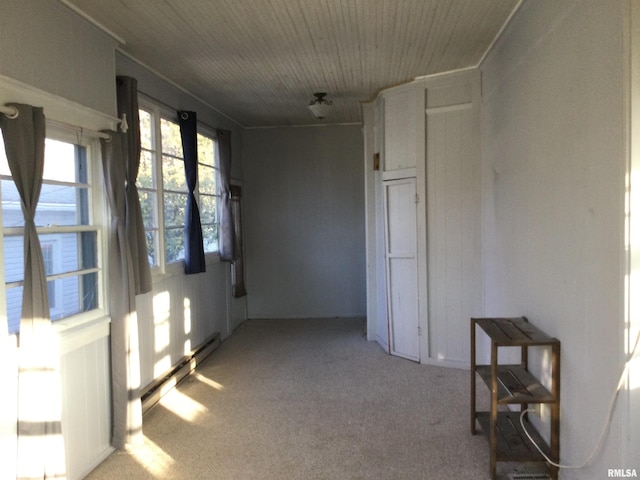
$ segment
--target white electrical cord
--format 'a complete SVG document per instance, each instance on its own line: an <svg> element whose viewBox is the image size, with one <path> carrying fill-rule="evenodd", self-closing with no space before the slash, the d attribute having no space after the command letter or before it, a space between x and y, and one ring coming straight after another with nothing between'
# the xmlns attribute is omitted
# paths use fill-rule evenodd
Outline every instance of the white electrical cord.
<svg viewBox="0 0 640 480"><path fill-rule="evenodd" d="M532 409L527 409L522 411L520 415L520 423L523 430L526 435L535 447L550 465L560 468L571 469L579 469L585 467L592 459L600 447L604 438L612 418L617 397L623 384L631 362L634 358L640 341L640 331L639 331L633 348L625 364L618 383L610 402L606 420L598 440L593 450L586 460L581 465L564 465L553 462L542 450L526 429L523 420L524 415L528 412L536 412Z"/></svg>

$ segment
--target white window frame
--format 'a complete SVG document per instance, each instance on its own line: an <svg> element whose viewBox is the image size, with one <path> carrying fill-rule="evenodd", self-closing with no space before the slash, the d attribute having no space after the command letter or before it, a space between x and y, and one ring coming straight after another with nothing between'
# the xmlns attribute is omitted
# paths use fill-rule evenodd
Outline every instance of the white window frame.
<svg viewBox="0 0 640 480"><path fill-rule="evenodd" d="M48 279L52 274L52 272L60 271L62 262L61 259L61 247L60 236L55 237L41 242L41 246L45 268ZM52 299L51 291L48 287L50 314L51 318L55 318L61 313L63 300L62 295L62 290L53 282L54 290L54 294ZM50 261L52 267L47 270L47 262ZM49 250L50 255L46 255Z"/></svg>
<svg viewBox="0 0 640 480"><path fill-rule="evenodd" d="M163 276L184 275L184 259L167 264L165 249L165 221L163 171L162 150L162 140L160 122L161 118L178 124L177 112L141 94L139 94L139 109L146 111L151 114L152 144L152 157L155 162L153 172L153 182L156 199L155 211L157 216L155 229L157 232L156 239L157 265L151 267L153 277ZM198 122L198 132L216 141L215 130ZM205 260L207 264L219 262L219 249L213 252L205 252ZM219 167L218 160L214 158L214 169L216 173L216 190L219 185ZM200 208L199 193L199 184L197 184L195 194L197 203ZM220 198L220 192L216 191L215 196L218 202ZM138 187L139 192L147 189Z"/></svg>
<svg viewBox="0 0 640 480"><path fill-rule="evenodd" d="M162 250L165 266L170 266L176 264L184 266L184 227L186 219L186 203L188 196L188 187L184 172L184 153L180 156L174 155L169 153L166 148L161 135L157 139L156 152L159 157L160 167L158 170L160 174L158 185L161 186L162 196L158 198L162 205L163 225L162 236L164 243L164 247ZM180 210L183 218L183 224L179 225L170 224L165 216L166 210L164 200L166 195L170 195L184 197L185 202L185 206ZM175 190L166 188L165 181L165 156L178 161L180 166L178 175L183 175L179 178L184 185L184 190ZM183 244L183 257L170 262L168 261L166 256L168 231L178 232L178 236L182 238ZM161 130L163 121L171 124L177 130L179 136L179 123L176 113L172 111L170 115L161 113L158 122ZM180 138L180 149L182 152L182 144Z"/></svg>
<svg viewBox="0 0 640 480"><path fill-rule="evenodd" d="M47 123L46 138L82 146L86 148L87 160L86 164L89 193L89 225L59 226L36 226L38 236L56 234L90 232L94 232L96 236L96 267L80 269L76 271L47 275L48 281L77 275L80 279L82 274L97 273L97 307L91 310L75 314L53 321L52 324L59 333L69 329L108 318L108 313L106 307L106 291L105 280L107 276L105 254L108 250L106 243L107 239L107 210L106 198L102 192L102 180L99 172L100 158L100 142L98 138L84 135L73 128L67 128L63 126L53 126ZM0 236L0 252L2 277L0 283L0 310L4 316L7 308L6 299L5 269L4 252L4 240L5 236L17 235L21 237L24 233L24 227L2 227L2 212L0 208L0 228L3 232ZM11 282L19 285L24 282ZM87 186L84 184L76 184L76 186Z"/></svg>
<svg viewBox="0 0 640 480"><path fill-rule="evenodd" d="M215 198L214 214L216 219L217 233L217 247L215 251L211 252L205 252L205 256L210 255L214 256L219 261L220 220L218 215L220 202L221 202L221 194L219 189L220 181L220 169L219 160L216 156L216 149L217 136L214 130L209 127L202 124L198 124L198 134L210 138L214 143L214 152L213 167L203 164L200 160L200 156L198 159L198 182L196 186L196 197L202 219L202 204L200 201L200 194L213 197ZM211 194L208 193L204 194L200 191L200 183L201 174L200 167L205 168L213 168L214 176L215 192Z"/></svg>
<svg viewBox="0 0 640 480"><path fill-rule="evenodd" d="M154 192L156 198L155 203L155 225L151 230L155 231L155 243L154 247L156 251L157 263L151 265L151 270L154 275L160 274L165 272L166 268L164 261L164 213L162 209L163 205L161 200L163 194L162 173L162 164L161 139L160 122L155 120L161 116L161 110L159 106L152 102L139 98L139 108L150 113L151 117L151 139L152 147L150 151L152 153L153 167L152 176L153 188L144 189L146 188L137 187L139 192L144 191ZM148 230L145 226L145 235Z"/></svg>

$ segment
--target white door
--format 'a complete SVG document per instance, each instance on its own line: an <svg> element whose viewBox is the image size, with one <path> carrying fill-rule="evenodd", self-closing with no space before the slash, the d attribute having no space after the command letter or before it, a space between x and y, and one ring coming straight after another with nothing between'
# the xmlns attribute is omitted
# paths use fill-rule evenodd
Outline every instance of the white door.
<svg viewBox="0 0 640 480"><path fill-rule="evenodd" d="M389 326L389 346L391 354L416 361L420 361L419 337L417 270L417 255L416 181L414 177L384 182L384 191L386 262L387 299Z"/></svg>

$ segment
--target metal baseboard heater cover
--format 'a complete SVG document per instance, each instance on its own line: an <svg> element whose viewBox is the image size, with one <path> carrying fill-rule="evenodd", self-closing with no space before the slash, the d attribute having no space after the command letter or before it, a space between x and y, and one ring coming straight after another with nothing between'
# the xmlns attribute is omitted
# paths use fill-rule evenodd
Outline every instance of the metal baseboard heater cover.
<svg viewBox="0 0 640 480"><path fill-rule="evenodd" d="M149 385L143 389L141 397L143 414L159 402L162 397L188 375L208 356L221 345L220 333L215 333L198 347L192 351L167 372Z"/></svg>

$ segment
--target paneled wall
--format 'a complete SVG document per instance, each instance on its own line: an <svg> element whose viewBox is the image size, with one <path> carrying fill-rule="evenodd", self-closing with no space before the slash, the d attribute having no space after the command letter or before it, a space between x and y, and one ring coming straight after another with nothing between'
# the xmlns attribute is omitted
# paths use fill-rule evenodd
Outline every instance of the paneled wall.
<svg viewBox="0 0 640 480"><path fill-rule="evenodd" d="M250 318L296 318L365 316L364 190L361 163L363 152L361 126L343 126L255 129L245 131L243 141L243 159L245 178L246 233L248 308Z"/></svg>
<svg viewBox="0 0 640 480"><path fill-rule="evenodd" d="M164 374L194 348L200 345L215 332L219 332L224 339L231 334L235 326L231 319L229 308L228 276L229 272L228 264L219 262L207 264L207 272L193 275L178 275L154 279L152 292L136 297L140 343L141 383L143 387Z"/></svg>
<svg viewBox="0 0 640 480"><path fill-rule="evenodd" d="M469 318L482 313L481 176L480 119L481 96L479 71L470 70L424 78L383 92L374 104L374 111L366 116L365 133L374 137L371 155L378 152L381 157L381 174L366 175L367 187L377 208L367 216L368 252L378 259L368 264L369 298L378 299L386 293L386 301L373 304L377 319L369 322L369 338L374 338L387 350L393 351L394 336L406 346L416 342L409 355L406 350L397 354L426 363L461 366L469 364ZM393 209L389 201L381 202L389 187L402 179L414 179L415 189L403 207ZM389 249L394 235L412 239L412 253L398 254ZM402 220L411 224L398 224L401 214L410 210L415 212L411 218L405 216ZM395 265L397 256L404 266L402 278ZM381 223L393 230L380 235ZM365 157L365 168L370 168L370 159ZM409 269L409 256L414 266ZM408 316L419 317L410 322Z"/></svg>
<svg viewBox="0 0 640 480"><path fill-rule="evenodd" d="M18 364L17 344L15 336L0 336L0 379L3 385L3 393L0 402L0 443L0 464L4 467L1 478L16 479L17 433L17 394L18 384L17 380Z"/></svg>
<svg viewBox="0 0 640 480"><path fill-rule="evenodd" d="M539 327L562 341L561 457L564 464L579 464L587 458L604 426L609 402L620 374L625 347L624 301L625 267L626 119L627 63L625 37L628 3L603 1L526 1L482 66L484 94L483 125L484 189L483 193L486 308L487 315L525 315ZM619 404L601 450L585 469L562 471L563 479L606 478L609 468L638 468L637 443L631 456L622 457L626 445L621 434L621 423L639 423Z"/></svg>
<svg viewBox="0 0 640 480"><path fill-rule="evenodd" d="M429 359L461 365L468 365L470 353L468 337L469 318L482 315L481 232L481 205L480 80L478 71L425 80L424 101L426 112L425 145L427 212Z"/></svg>
<svg viewBox="0 0 640 480"><path fill-rule="evenodd" d="M47 0L3 0L1 5L0 26L0 74L18 80L31 86L101 112L115 115L115 90L113 86L114 63L113 54L117 42L76 15L59 2Z"/></svg>
<svg viewBox="0 0 640 480"><path fill-rule="evenodd" d="M630 137L630 149L629 178L636 179L632 186L629 198L630 211L635 212L640 211L640 188L634 187L640 179L640 3L631 1L629 18L630 48L628 52L631 84L629 89ZM629 288L626 295L629 300L628 331L627 339L628 345L626 351L631 352L640 333L640 215L631 215L629 221L630 258L629 265ZM622 408L628 409L630 422L625 422L624 433L628 439L624 448L625 452L625 458L632 458L635 454L637 445L640 445L640 420L640 398L640 351L636 351L636 359L629 365L629 384L622 397Z"/></svg>
<svg viewBox="0 0 640 480"><path fill-rule="evenodd" d="M111 430L110 405L111 401L110 391L109 322L105 319L104 321L86 328L79 329L64 336L61 345L61 361L60 368L63 388L62 392L63 414L62 418L66 453L67 473L68 479L81 479L88 473L113 450L110 446Z"/></svg>

